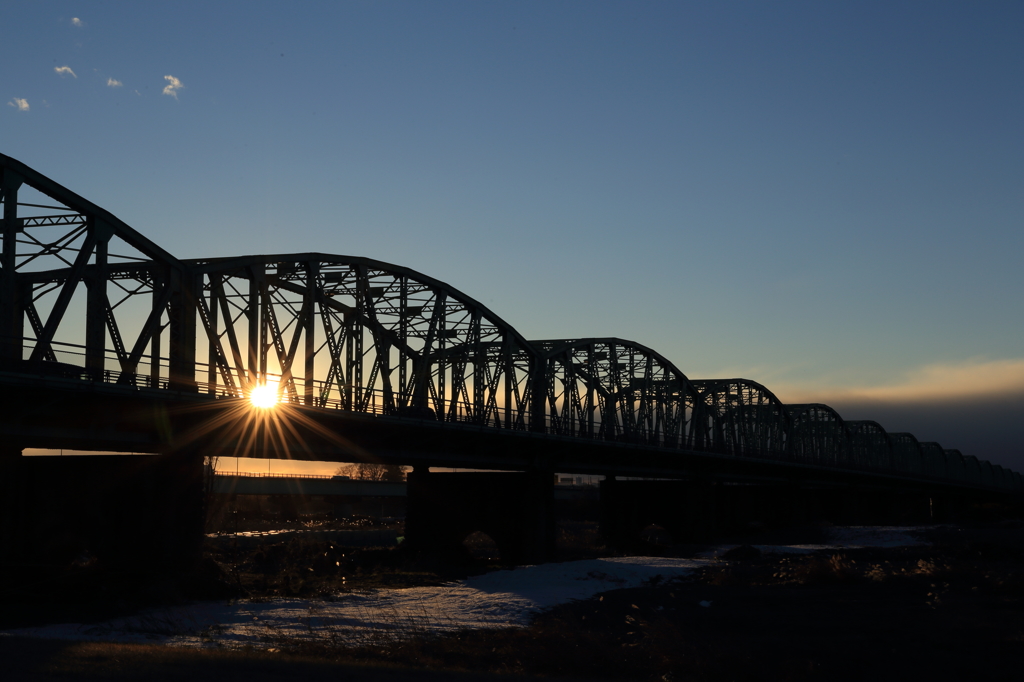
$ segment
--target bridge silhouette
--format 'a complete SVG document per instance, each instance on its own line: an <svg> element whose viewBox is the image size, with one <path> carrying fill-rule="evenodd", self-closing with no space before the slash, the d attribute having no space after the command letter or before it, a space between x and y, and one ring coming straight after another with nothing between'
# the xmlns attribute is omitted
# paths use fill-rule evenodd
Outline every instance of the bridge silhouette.
<svg viewBox="0 0 1024 682"><path fill-rule="evenodd" d="M958 500L1017 499L1024 490L1021 474L905 433L890 433L874 421L847 421L825 404L784 404L765 386L746 379L689 379L671 360L636 342L615 338L529 340L484 305L443 282L404 267L361 257L308 253L180 260L108 212L16 160L0 154L3 242L0 305L0 427L7 481L17 481L29 458L17 458L25 447L155 452L193 468L203 456L246 456L336 461L380 461L414 466L409 485L410 538L441 543L437 527L460 533L454 518L480 508L492 509L480 518L531 517L495 533L518 536L509 554L539 556L550 542L548 489L554 472L604 475L608 528L667 514L689 528L703 524L693 507L721 506L721 498L768 490L789 500L808 497L853 499L922 500L955 508ZM465 485L430 471L430 466L518 472L513 474L479 473ZM271 386L280 401L273 409L256 409L247 398L258 386ZM468 488L506 491L472 500ZM689 500L685 511L665 512L679 496ZM660 478L664 481L630 481L628 477Z"/></svg>

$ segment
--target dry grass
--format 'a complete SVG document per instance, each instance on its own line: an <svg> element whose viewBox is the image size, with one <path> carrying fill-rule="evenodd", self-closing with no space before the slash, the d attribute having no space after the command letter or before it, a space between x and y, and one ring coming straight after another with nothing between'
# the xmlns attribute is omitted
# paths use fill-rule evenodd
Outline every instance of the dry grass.
<svg viewBox="0 0 1024 682"><path fill-rule="evenodd" d="M549 677L569 676L584 679L717 680L1017 680L1024 655L1024 631L1019 622L1024 605L1024 535L1011 527L955 536L931 547L853 550L796 556L758 556L717 564L686 579L609 592L596 598L560 606L538 617L529 628L440 634L422 623L406 623L396 614L377 631L360 634L312 609L302 638L264 627L261 636L273 652L223 655L159 653L150 649L81 649L68 661L61 678L117 679L116 670L155 671L194 669L193 681L217 669L223 679L238 679L234 671L257 678L271 669L279 676L317 680L349 670L412 676L409 670ZM361 575L371 584L420 579L416 567L391 550L348 551L333 569L329 548L312 543L270 550L246 558L254 580L262 575L269 581L268 596L287 588L283 575L312 566L322 576L302 578L311 590L318 580ZM593 544L581 540L579 551L589 551ZM399 626L412 632L412 636L397 636Z"/></svg>
<svg viewBox="0 0 1024 682"><path fill-rule="evenodd" d="M410 679L422 682L490 679L490 676L453 674L447 671L410 669L389 663L355 664L266 652L182 649L151 645L90 642L84 643L15 638L0 639L0 656L4 661L4 682L42 682L76 680L129 680L203 682L277 682L281 680L299 679L305 682L369 681L380 682L399 682ZM512 678L502 677L503 682L513 682Z"/></svg>
<svg viewBox="0 0 1024 682"><path fill-rule="evenodd" d="M918 674L932 681L960 679L1018 679L1001 673L1008 661L1024 660L1024 641L1018 615L1024 608L1024 564L1013 548L965 546L848 551L784 557L766 556L712 566L688 579L610 592L595 598L560 606L541 616L529 628L494 631L466 631L445 635L421 630L410 637L382 636L360 639L340 630L306 638L275 641L275 648L286 655L360 664L394 662L420 669L595 679L703 680L877 680L917 678Z"/></svg>

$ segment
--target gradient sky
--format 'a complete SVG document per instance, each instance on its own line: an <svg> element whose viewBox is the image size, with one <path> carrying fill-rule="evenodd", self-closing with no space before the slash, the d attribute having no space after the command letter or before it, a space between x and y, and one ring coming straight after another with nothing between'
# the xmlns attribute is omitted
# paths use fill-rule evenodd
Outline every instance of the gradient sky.
<svg viewBox="0 0 1024 682"><path fill-rule="evenodd" d="M451 284L487 305L529 338L619 336L656 348L691 378L742 376L764 383L788 403L813 399L831 404L846 418L873 418L886 427L1024 471L1024 267L1024 3L949 3L929 2L274 2L6 2L0 9L0 150L110 211L179 257L313 251L366 256L411 267Z"/></svg>

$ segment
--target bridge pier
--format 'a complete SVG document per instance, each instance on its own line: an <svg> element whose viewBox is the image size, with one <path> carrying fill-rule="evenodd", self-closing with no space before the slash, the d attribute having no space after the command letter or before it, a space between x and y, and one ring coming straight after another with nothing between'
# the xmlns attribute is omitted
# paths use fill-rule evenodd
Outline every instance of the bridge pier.
<svg viewBox="0 0 1024 682"><path fill-rule="evenodd" d="M3 488L2 561L16 567L21 564L47 567L59 573L74 565L90 565L109 574L122 574L125 583L155 575L180 576L196 566L201 555L205 515L202 456L193 450L166 455L92 455L25 457L11 450L0 456L0 478Z"/></svg>
<svg viewBox="0 0 1024 682"><path fill-rule="evenodd" d="M162 479L159 491L161 499L158 509L157 530L163 539L160 553L168 568L186 572L198 565L202 551L208 499L205 483L203 454L199 448L191 447L160 456L159 473Z"/></svg>
<svg viewBox="0 0 1024 682"><path fill-rule="evenodd" d="M640 544L642 530L651 525L659 525L671 534L674 542L706 543L713 540L718 522L717 512L719 487L715 482L701 479L689 480L620 480L607 475L600 485L600 522L602 535L611 546L629 549Z"/></svg>
<svg viewBox="0 0 1024 682"><path fill-rule="evenodd" d="M24 460L21 447L7 444L0 448L0 553L0 563L15 561L22 556L27 537L26 521L28 510L26 503L26 489L22 479L24 475Z"/></svg>
<svg viewBox="0 0 1024 682"><path fill-rule="evenodd" d="M411 550L429 552L462 552L464 539L476 531L484 532L494 540L505 564L541 563L553 558L555 549L554 494L553 474L541 471L517 472L430 472L427 467L419 466L407 476L405 543Z"/></svg>
<svg viewBox="0 0 1024 682"><path fill-rule="evenodd" d="M971 517L973 508L977 502L976 498L968 493L963 492L943 491L934 493L930 500L932 522L938 523L961 522Z"/></svg>
<svg viewBox="0 0 1024 682"><path fill-rule="evenodd" d="M641 535L644 528L655 524L670 532L675 543L710 543L725 535L743 535L759 528L797 526L825 523L852 525L923 523L950 517L951 502L931 498L922 490L901 491L828 485L802 485L794 483L750 484L723 484L700 478L685 480L618 480L610 476L600 483L600 520L602 533L609 545L628 550L643 549Z"/></svg>

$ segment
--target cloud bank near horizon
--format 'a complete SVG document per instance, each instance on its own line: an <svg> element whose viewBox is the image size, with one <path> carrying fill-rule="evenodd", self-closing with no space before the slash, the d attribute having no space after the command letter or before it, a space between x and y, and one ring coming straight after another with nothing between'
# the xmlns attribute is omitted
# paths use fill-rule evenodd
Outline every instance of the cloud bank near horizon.
<svg viewBox="0 0 1024 682"><path fill-rule="evenodd" d="M990 360L985 358L972 358L958 363L933 363L913 368L886 383L856 386L810 386L805 383L774 382L766 386L784 402L795 403L809 402L902 403L922 403L985 399L1024 392L1024 358Z"/></svg>
<svg viewBox="0 0 1024 682"><path fill-rule="evenodd" d="M966 455L972 455L1024 472L1024 421L1019 418L1024 412L1024 359L1011 358L995 360L975 358L957 363L933 363L915 368L884 384L827 387L780 383L765 384L781 401L788 403L818 402L826 404L836 410L844 420L869 420L877 422L889 432L910 432L920 441L934 441L949 449L959 449Z"/></svg>

